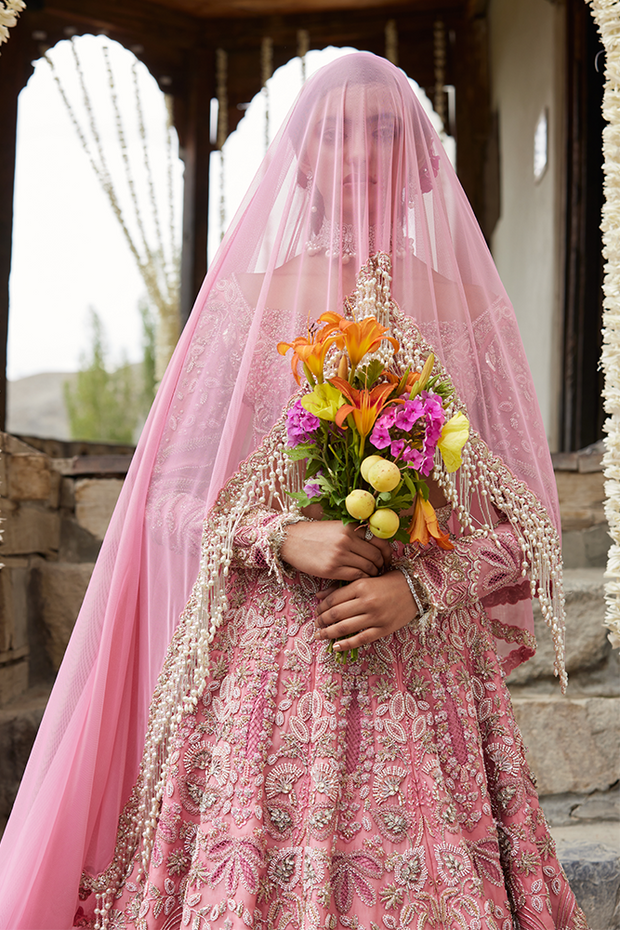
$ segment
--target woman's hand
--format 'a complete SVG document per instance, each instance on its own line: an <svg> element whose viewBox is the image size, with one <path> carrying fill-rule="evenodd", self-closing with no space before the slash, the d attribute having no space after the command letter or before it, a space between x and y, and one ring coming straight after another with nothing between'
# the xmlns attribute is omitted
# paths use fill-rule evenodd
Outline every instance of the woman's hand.
<svg viewBox="0 0 620 930"><path fill-rule="evenodd" d="M335 651L346 651L368 644L405 626L418 616L418 611L407 582L400 571L395 570L378 577L364 578L340 588L331 587L318 594L317 623L318 629L316 639L340 639L333 647Z"/></svg>
<svg viewBox="0 0 620 930"><path fill-rule="evenodd" d="M364 528L354 528L352 524L345 525L338 521L317 521L311 520L292 524L287 528L285 540L281 548L281 558L297 570L317 577L335 580L352 581L377 575L390 564L392 553L390 546L386 541L374 538L370 541L364 540Z"/></svg>

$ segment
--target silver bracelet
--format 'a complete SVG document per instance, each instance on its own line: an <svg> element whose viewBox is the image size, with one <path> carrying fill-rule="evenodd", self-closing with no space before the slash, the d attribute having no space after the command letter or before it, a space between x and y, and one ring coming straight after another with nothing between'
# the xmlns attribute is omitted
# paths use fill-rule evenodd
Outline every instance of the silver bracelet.
<svg viewBox="0 0 620 930"><path fill-rule="evenodd" d="M423 607L419 597L415 589L415 587L406 567L400 565L394 567L402 573L406 581L418 610L418 616L421 618L426 612Z"/></svg>

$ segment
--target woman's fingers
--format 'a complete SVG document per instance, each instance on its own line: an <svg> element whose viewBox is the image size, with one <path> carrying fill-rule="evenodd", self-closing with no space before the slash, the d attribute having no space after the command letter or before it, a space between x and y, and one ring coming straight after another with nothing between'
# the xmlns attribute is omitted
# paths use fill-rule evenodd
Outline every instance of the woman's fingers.
<svg viewBox="0 0 620 930"><path fill-rule="evenodd" d="M339 588L331 588L320 595L316 609L317 639L336 639L347 637L342 648L348 649L388 634L404 626L415 618L418 612L407 583L400 571L392 571L375 578L365 578ZM356 637L355 644L351 646L346 644L352 637Z"/></svg>
<svg viewBox="0 0 620 930"><path fill-rule="evenodd" d="M309 521L292 524L288 529L281 550L282 558L294 568L305 573L319 577L351 581L362 577L377 576L384 567L384 557L382 551L376 546L359 537L351 525L345 526L339 521L328 521L322 522Z"/></svg>
<svg viewBox="0 0 620 930"><path fill-rule="evenodd" d="M340 587L331 589L327 595L318 602L317 609L317 621L323 629L330 628L328 637L343 635L342 631L333 633L334 626L346 620L357 619L361 625L368 621L368 602L363 600L363 580Z"/></svg>
<svg viewBox="0 0 620 930"><path fill-rule="evenodd" d="M373 535L368 539L366 535L367 527L360 527L355 530L356 536L380 553L381 557L382 567L388 566L391 562L393 553L390 543L386 540L379 539Z"/></svg>
<svg viewBox="0 0 620 930"><path fill-rule="evenodd" d="M356 582L343 586L331 586L320 593L317 607L317 611L320 615L337 606L357 601L364 596L364 581L361 579Z"/></svg>
<svg viewBox="0 0 620 930"><path fill-rule="evenodd" d="M381 638L386 635L385 630L374 627L367 627L352 635L338 641L333 646L334 651L341 652L348 651L371 643Z"/></svg>
<svg viewBox="0 0 620 930"><path fill-rule="evenodd" d="M388 567L391 563L393 555L393 551L391 546L387 540L382 540L375 537L371 541L371 545L378 549L382 556L384 566Z"/></svg>
<svg viewBox="0 0 620 930"><path fill-rule="evenodd" d="M359 547L356 549L380 568L383 569L391 560L392 553L390 545L384 540L380 540L374 536L369 540L365 538L366 531L366 527L357 527L353 533L354 538Z"/></svg>
<svg viewBox="0 0 620 930"><path fill-rule="evenodd" d="M370 618L366 615L354 615L348 617L344 617L339 620L333 620L319 631L318 639L334 639L353 634L366 627L371 623Z"/></svg>
<svg viewBox="0 0 620 930"><path fill-rule="evenodd" d="M332 644L335 651L347 651L370 643L386 635L386 628L374 626L371 619L368 615L355 615L334 623L328 627L317 631L316 640L338 640Z"/></svg>
<svg viewBox="0 0 620 930"><path fill-rule="evenodd" d="M385 562L383 552L371 542L362 539L355 533L351 533L351 552L356 554L375 567L377 571L383 569Z"/></svg>

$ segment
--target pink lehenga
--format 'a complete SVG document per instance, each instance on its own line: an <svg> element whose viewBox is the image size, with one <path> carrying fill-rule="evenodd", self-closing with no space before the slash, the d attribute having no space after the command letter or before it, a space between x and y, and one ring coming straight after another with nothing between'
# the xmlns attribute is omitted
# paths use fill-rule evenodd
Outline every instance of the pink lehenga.
<svg viewBox="0 0 620 930"><path fill-rule="evenodd" d="M69 930L70 926L122 930L305 930L325 928L376 930L587 930L555 855L512 713L504 675L534 652L531 596L538 596L556 646L556 671L563 685L563 611L557 494L544 431L516 321L472 212L444 152L402 71L362 52L327 67L309 81L278 135L218 253L160 388L119 502L0 849L0 927L4 930ZM304 518L289 495L303 485L303 471L286 455L285 410L297 390L287 363L276 354L277 341L291 341L326 310L343 308L345 297L352 313L379 317L401 344L394 365L418 369L433 350L436 374L453 380L456 407L466 412L473 429L454 476L434 475L450 504L443 516L455 550L396 548L393 556L414 574L426 597L427 617L361 649L357 659L342 665L314 635L315 593L329 582L292 571L279 555L288 524ZM390 260L389 273L377 275L377 255Z"/></svg>
<svg viewBox="0 0 620 930"><path fill-rule="evenodd" d="M242 507L231 541L225 612L210 644L204 682L171 728L164 723L177 703L179 666L198 665L194 623L213 589L206 572L200 575L171 646L151 709L155 746L165 748L164 774L151 823L143 798L149 782L145 772L122 816L115 861L102 876L83 876L77 926L148 930L257 928L275 930L328 927L510 930L587 929L556 856L512 711L495 637L508 641L522 655L531 654L535 645L529 631L498 625L493 615L502 604L518 601L531 587L524 570L524 546L505 515L493 530L463 534L449 504L439 516L457 543L453 551L394 546L394 560L411 568L423 587L432 617L424 631L415 623L360 650L357 660L343 663L314 638L316 593L326 582L290 570L278 555L286 524L301 517L293 508L283 511L262 504ZM226 524L255 477L276 471L286 484L286 433L282 419L221 493L214 509ZM503 483L509 487L503 505L517 525L525 519L537 525L538 536L549 532L544 514L500 461L475 440L469 457L480 455L495 479L488 483L496 501ZM410 347L429 348L393 308L392 330ZM217 544L218 533L206 525L202 552ZM100 923L86 915L94 891ZM140 839L134 823L149 824ZM298 475L288 466L291 488ZM508 502L521 494L528 503Z"/></svg>

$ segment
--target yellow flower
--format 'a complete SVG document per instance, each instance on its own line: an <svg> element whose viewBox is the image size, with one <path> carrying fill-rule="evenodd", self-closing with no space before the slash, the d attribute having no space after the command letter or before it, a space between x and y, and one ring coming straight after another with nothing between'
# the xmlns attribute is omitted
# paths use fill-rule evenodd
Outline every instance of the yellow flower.
<svg viewBox="0 0 620 930"><path fill-rule="evenodd" d="M344 399L341 393L329 383L322 383L315 386L312 392L303 396L301 400L302 406L309 412L321 419L330 421L334 421L338 410L344 403Z"/></svg>
<svg viewBox="0 0 620 930"><path fill-rule="evenodd" d="M455 472L461 465L461 451L469 436L469 422L463 413L460 411L444 424L438 444L447 472Z"/></svg>

